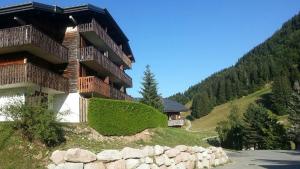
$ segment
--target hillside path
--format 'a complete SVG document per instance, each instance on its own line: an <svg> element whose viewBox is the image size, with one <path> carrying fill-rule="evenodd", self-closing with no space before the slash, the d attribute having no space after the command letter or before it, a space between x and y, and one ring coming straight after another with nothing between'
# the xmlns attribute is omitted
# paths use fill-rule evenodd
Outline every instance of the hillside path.
<svg viewBox="0 0 300 169"><path fill-rule="evenodd" d="M217 167L215 168L218 169L300 169L300 151L296 151L274 150L257 150L255 151L240 151L236 152L228 151L227 153L232 163L227 164L223 166Z"/></svg>

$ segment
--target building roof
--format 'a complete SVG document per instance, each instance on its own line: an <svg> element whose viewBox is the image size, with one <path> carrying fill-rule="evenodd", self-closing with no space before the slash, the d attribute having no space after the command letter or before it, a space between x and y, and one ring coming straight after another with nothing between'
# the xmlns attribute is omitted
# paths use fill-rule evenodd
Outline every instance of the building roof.
<svg viewBox="0 0 300 169"><path fill-rule="evenodd" d="M128 39L122 30L116 22L108 11L107 9L100 8L90 4L83 5L71 7L63 8L53 5L49 5L41 3L35 2L33 0L33 2L21 4L14 5L10 6L0 7L0 15L4 15L17 13L22 12L35 10L40 11L59 14L64 15L69 15L74 13L89 12L93 12L104 17L115 31L121 38L124 43L124 49L126 48L127 51L131 54L131 58L130 58L134 63L135 59L131 49L128 43Z"/></svg>
<svg viewBox="0 0 300 169"><path fill-rule="evenodd" d="M190 110L183 105L175 101L168 99L165 98L164 100L163 98L164 112L182 112Z"/></svg>

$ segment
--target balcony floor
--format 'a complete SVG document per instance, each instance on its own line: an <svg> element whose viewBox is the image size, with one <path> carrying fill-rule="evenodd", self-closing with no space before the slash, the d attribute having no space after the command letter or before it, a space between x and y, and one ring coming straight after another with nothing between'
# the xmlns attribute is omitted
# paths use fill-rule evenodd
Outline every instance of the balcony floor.
<svg viewBox="0 0 300 169"><path fill-rule="evenodd" d="M0 50L0 55L12 53L21 52L26 51L36 56L46 60L50 62L55 64L59 64L62 63L60 59L55 56L50 54L44 50L43 49L31 44L29 44L27 45L16 46L10 47L1 47Z"/></svg>
<svg viewBox="0 0 300 169"><path fill-rule="evenodd" d="M121 58L108 46L106 44L95 32L91 31L89 32L81 32L81 33L84 37L98 48L104 51L108 51L109 52L109 56L110 60L114 62L114 63L118 63L120 65L125 65L123 66L127 69L131 68L124 63L123 62Z"/></svg>
<svg viewBox="0 0 300 169"><path fill-rule="evenodd" d="M29 90L29 91L33 90L35 91L39 91L40 89L40 88L37 84L31 83L14 83L16 84L12 84L0 85L0 92L1 94L1 90L8 90L20 88L25 88ZM55 90L55 89L48 88L42 87L42 92L55 95L58 94L64 94L65 92Z"/></svg>

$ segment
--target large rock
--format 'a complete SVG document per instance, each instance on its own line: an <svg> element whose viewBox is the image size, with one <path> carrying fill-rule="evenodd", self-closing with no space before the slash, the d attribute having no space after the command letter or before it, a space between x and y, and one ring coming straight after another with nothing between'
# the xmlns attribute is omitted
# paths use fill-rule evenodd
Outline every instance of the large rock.
<svg viewBox="0 0 300 169"><path fill-rule="evenodd" d="M89 151L77 148L73 148L75 149L71 149L67 150L67 151L64 157L65 161L71 162L82 163L87 163L92 162L97 160L97 156L93 153Z"/></svg>
<svg viewBox="0 0 300 169"><path fill-rule="evenodd" d="M176 164L181 163L179 162L184 162L190 160L191 156L190 158L191 155L189 153L185 152L182 152L174 158Z"/></svg>
<svg viewBox="0 0 300 169"><path fill-rule="evenodd" d="M149 164L142 164L135 169L151 169Z"/></svg>
<svg viewBox="0 0 300 169"><path fill-rule="evenodd" d="M126 169L134 169L138 166L139 166L141 162L140 161L139 159L127 159L126 162Z"/></svg>
<svg viewBox="0 0 300 169"><path fill-rule="evenodd" d="M65 161L64 157L66 153L66 151L63 151L57 150L53 152L50 158L51 161L57 165L58 164L64 163Z"/></svg>
<svg viewBox="0 0 300 169"><path fill-rule="evenodd" d="M148 156L149 157L150 155L150 157L154 156L154 148L151 146L144 146L146 147L142 148L142 152L145 157Z"/></svg>
<svg viewBox="0 0 300 169"><path fill-rule="evenodd" d="M159 167L155 164L151 164L150 167L150 169L159 169Z"/></svg>
<svg viewBox="0 0 300 169"><path fill-rule="evenodd" d="M195 169L195 161L192 161L190 160L185 163L187 169Z"/></svg>
<svg viewBox="0 0 300 169"><path fill-rule="evenodd" d="M84 165L84 169L105 169L105 165L101 162L99 161L95 161L97 162L88 163Z"/></svg>
<svg viewBox="0 0 300 169"><path fill-rule="evenodd" d="M196 169L203 169L204 167L202 161L196 161Z"/></svg>
<svg viewBox="0 0 300 169"><path fill-rule="evenodd" d="M173 148L173 149L168 150L164 153L170 158L171 158L176 156L181 152L177 149Z"/></svg>
<svg viewBox="0 0 300 169"><path fill-rule="evenodd" d="M149 157L145 157L143 161L144 163L148 164L152 164L153 163L153 159Z"/></svg>
<svg viewBox="0 0 300 169"><path fill-rule="evenodd" d="M154 147L154 155L158 156L159 155L163 154L164 152L164 148L162 146L156 145Z"/></svg>
<svg viewBox="0 0 300 169"><path fill-rule="evenodd" d="M83 169L84 165L83 163L64 163L57 165L55 169Z"/></svg>
<svg viewBox="0 0 300 169"><path fill-rule="evenodd" d="M165 160L164 156L160 155L162 156L156 156L154 157L155 161L155 162L158 166L162 166L165 162Z"/></svg>
<svg viewBox="0 0 300 169"><path fill-rule="evenodd" d="M126 169L126 165L125 160L120 160L116 161L109 163L106 164L106 169Z"/></svg>
<svg viewBox="0 0 300 169"><path fill-rule="evenodd" d="M56 165L54 164L49 164L47 167L47 169L55 169L56 167Z"/></svg>
<svg viewBox="0 0 300 169"><path fill-rule="evenodd" d="M181 152L187 151L188 149L188 147L184 145L179 145L174 148L178 150Z"/></svg>
<svg viewBox="0 0 300 169"><path fill-rule="evenodd" d="M203 160L203 156L202 153L198 153L196 154L196 158L198 161L202 161Z"/></svg>
<svg viewBox="0 0 300 169"><path fill-rule="evenodd" d="M99 161L108 162L114 161L122 159L122 155L120 151L116 150L105 150L97 154L97 158Z"/></svg>
<svg viewBox="0 0 300 169"><path fill-rule="evenodd" d="M182 163L176 164L176 169L187 169L185 163L184 162L180 162Z"/></svg>
<svg viewBox="0 0 300 169"><path fill-rule="evenodd" d="M210 168L210 164L209 160L205 159L202 161L203 168Z"/></svg>
<svg viewBox="0 0 300 169"><path fill-rule="evenodd" d="M121 152L121 153L124 159L127 159L132 158L132 159L136 158L140 158L144 157L144 155L142 151L142 150L131 148L128 147L124 148Z"/></svg>
<svg viewBox="0 0 300 169"><path fill-rule="evenodd" d="M205 151L206 151L206 149L202 147L194 146L195 147L190 147L189 150L190 153L201 153Z"/></svg>

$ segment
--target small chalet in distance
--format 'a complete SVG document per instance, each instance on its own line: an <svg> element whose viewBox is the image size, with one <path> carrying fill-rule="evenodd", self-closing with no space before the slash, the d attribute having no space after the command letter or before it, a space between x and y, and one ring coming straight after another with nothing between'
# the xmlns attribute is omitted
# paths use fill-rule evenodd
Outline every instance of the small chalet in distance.
<svg viewBox="0 0 300 169"><path fill-rule="evenodd" d="M107 10L89 4L65 8L34 2L0 8L0 107L7 104L12 100L20 100L24 102L35 96L44 96L43 100L47 101L49 106L60 112L68 112L66 116L62 117L62 121L69 122L87 122L87 99L91 97L98 97L125 100L132 100L131 96L127 95L126 89L132 87L132 81L131 77L127 75L125 71L131 68L135 60L126 36L113 18ZM6 117L0 117L0 120L7 120ZM30 94L27 93L30 88Z"/></svg>
<svg viewBox="0 0 300 169"><path fill-rule="evenodd" d="M183 117L182 117L181 113L190 110L183 105L175 101L168 99L164 98L166 99L163 99L164 112L168 117L168 126L171 127L179 127L183 126L185 122L185 118Z"/></svg>

